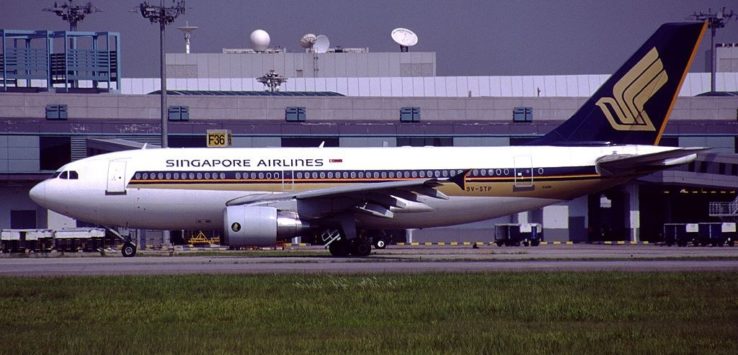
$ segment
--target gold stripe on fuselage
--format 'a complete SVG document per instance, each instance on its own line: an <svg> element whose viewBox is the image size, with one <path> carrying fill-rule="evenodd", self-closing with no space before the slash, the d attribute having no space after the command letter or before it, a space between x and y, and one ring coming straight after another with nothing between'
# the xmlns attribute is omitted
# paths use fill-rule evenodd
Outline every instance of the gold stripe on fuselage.
<svg viewBox="0 0 738 355"><path fill-rule="evenodd" d="M471 178L466 181L464 190L454 183L446 181L437 189L448 196L508 197L529 197L563 199L569 198L595 189L608 187L621 183L625 179L604 178L597 175L575 175L566 178L550 177L542 181L519 181L517 184L508 177L507 181L475 183ZM310 190L316 190L339 187L352 183L360 183L390 181L385 179L378 180L366 179L337 180L330 183L321 183L313 180L296 182L284 181L251 180L247 183L230 180L223 180L213 179L208 181L196 180L185 180L174 183L167 180L148 180L144 183L131 182L127 188L134 189L161 189L174 190L178 189L197 190L237 191L282 192L294 192ZM395 179L391 181L406 180L407 179Z"/></svg>

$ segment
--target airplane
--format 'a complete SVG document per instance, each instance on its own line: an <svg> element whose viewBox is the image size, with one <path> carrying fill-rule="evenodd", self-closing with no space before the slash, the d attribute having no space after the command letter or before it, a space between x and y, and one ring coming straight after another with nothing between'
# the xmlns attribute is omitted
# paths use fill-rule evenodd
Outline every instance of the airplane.
<svg viewBox="0 0 738 355"><path fill-rule="evenodd" d="M528 145L501 147L264 148L168 148L131 150L98 155L68 163L31 189L29 195L38 205L76 219L104 226L169 230L223 230L227 246L274 246L278 241L312 233L320 236L333 256L366 256L372 252L372 240L387 230L437 227L480 221L546 206L609 188L646 174L691 162L702 149L658 146L679 91L706 28L706 23L665 23L564 123ZM137 245L124 238L123 256L135 256Z"/></svg>

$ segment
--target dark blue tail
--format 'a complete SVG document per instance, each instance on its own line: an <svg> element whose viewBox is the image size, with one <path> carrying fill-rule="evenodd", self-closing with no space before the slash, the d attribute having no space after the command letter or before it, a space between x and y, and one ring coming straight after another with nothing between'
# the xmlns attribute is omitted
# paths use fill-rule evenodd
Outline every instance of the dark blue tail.
<svg viewBox="0 0 738 355"><path fill-rule="evenodd" d="M694 57L706 27L706 23L669 23L661 26L621 68L617 70L571 118L543 137L530 144L537 145L571 145L592 144L592 142L608 142L612 144L658 144L683 81Z"/></svg>

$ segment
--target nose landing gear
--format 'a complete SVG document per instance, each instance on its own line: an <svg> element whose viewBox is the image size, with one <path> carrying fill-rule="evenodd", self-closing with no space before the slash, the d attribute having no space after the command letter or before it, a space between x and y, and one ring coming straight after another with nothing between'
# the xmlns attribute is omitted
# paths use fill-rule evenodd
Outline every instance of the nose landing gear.
<svg viewBox="0 0 738 355"><path fill-rule="evenodd" d="M123 257L132 257L136 255L137 247L135 243L134 244L129 235L127 238L122 235L115 229L110 227L104 226L105 229L119 239L124 242L123 247L121 250Z"/></svg>
<svg viewBox="0 0 738 355"><path fill-rule="evenodd" d="M122 255L125 257L132 257L136 255L136 251L137 251L136 245L130 242L126 242L123 246L122 250Z"/></svg>

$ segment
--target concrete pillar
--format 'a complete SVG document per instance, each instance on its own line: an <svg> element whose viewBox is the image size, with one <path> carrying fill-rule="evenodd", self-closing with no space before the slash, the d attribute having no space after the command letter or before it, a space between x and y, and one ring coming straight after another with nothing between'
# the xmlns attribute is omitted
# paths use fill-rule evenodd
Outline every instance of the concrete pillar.
<svg viewBox="0 0 738 355"><path fill-rule="evenodd" d="M627 205L628 210L626 214L626 225L629 230L629 240L632 242L640 242L640 221L639 198L639 186L635 183L631 183L625 186L625 190L627 194Z"/></svg>
<svg viewBox="0 0 738 355"><path fill-rule="evenodd" d="M558 204L544 207L543 210L543 225L544 239L548 241L569 241L569 236L568 224L569 216L569 206L566 204Z"/></svg>
<svg viewBox="0 0 738 355"><path fill-rule="evenodd" d="M523 212L521 212L517 213L516 218L516 223L522 224L526 224L529 223L529 212L527 211Z"/></svg>
<svg viewBox="0 0 738 355"><path fill-rule="evenodd" d="M162 248L165 249L169 249L173 248L173 246L171 242L171 234L169 230L166 230L162 231Z"/></svg>

